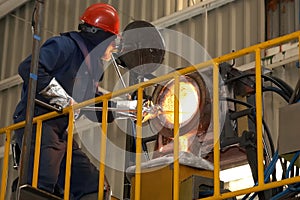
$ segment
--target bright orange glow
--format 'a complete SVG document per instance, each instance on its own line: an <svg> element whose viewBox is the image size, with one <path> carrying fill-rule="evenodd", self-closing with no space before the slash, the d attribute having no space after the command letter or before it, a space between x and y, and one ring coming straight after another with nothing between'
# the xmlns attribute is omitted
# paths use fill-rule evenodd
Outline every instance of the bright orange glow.
<svg viewBox="0 0 300 200"><path fill-rule="evenodd" d="M188 133L179 137L179 151L189 152L192 150L190 149L194 139L196 138L195 132L191 132L189 133ZM170 138L172 141L165 145L159 148L159 152L161 152L165 153L171 151L173 151L174 139L175 138Z"/></svg>
<svg viewBox="0 0 300 200"><path fill-rule="evenodd" d="M183 78L180 83L179 112L179 123L182 124L187 122L194 116L197 111L198 113L199 99L199 92L198 87L191 82L186 80L186 78ZM164 97L161 102L161 104L162 110L166 110L169 112L165 114L165 116L166 122L170 124L174 124L174 86L173 81L168 84L167 85L168 89L164 95Z"/></svg>

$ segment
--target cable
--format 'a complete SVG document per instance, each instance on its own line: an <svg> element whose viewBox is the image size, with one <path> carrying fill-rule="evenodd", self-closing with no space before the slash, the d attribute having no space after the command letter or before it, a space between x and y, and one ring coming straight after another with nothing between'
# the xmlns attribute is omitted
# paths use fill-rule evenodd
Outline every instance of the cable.
<svg viewBox="0 0 300 200"><path fill-rule="evenodd" d="M272 79L276 80L278 82L284 86L289 92L291 95L290 95L291 97L294 91L294 89L284 81L281 79L277 77L273 76L272 75Z"/></svg>
<svg viewBox="0 0 300 200"><path fill-rule="evenodd" d="M230 101L231 102L240 104L245 106L249 108L253 108L254 106L253 105L243 101L237 99L229 98L231 97L227 97L225 98L220 98L220 100Z"/></svg>
<svg viewBox="0 0 300 200"><path fill-rule="evenodd" d="M289 173L291 170L291 169L294 165L294 164L299 156L300 155L300 151L297 151L294 155L291 161L290 162L288 169L287 168L286 178L289 178Z"/></svg>
<svg viewBox="0 0 300 200"><path fill-rule="evenodd" d="M274 92L281 96L285 101L289 103L291 96L294 95L296 100L300 98L300 93L296 94L291 87L280 79L274 78L264 75L262 75L263 78L275 84L278 88L271 86L263 87L263 92L269 91ZM272 159L269 164L264 173L265 177L264 182L268 182L270 181L270 177L272 173L275 173L276 168L276 164L279 158L278 151L276 151ZM294 187L295 185L293 186L289 186L288 189L272 197L272 199L276 199L281 197L289 193L290 192L296 192L300 191L300 187L296 188ZM274 150L274 145L270 133L269 129L267 125L263 119L263 124L270 142L270 146L272 154L273 154ZM286 177L287 178L288 178L291 170L300 153L300 151L294 155L294 156L287 170ZM244 74L242 75L228 80L224 83L228 83L239 80L239 79L250 76L254 76L256 74ZM253 107L252 105L238 100L227 98L226 99L227 101L231 101L235 103L239 103L249 108ZM251 195L250 199L252 200L256 197L258 193L253 193L252 195L248 194L243 197L243 200L247 198ZM249 116L250 119L255 123L254 118ZM263 145L266 146L266 144Z"/></svg>
<svg viewBox="0 0 300 200"><path fill-rule="evenodd" d="M264 172L264 177L265 177L264 181L265 183L269 181L269 178L276 166L277 161L279 157L278 151L276 151L270 163L267 167ZM249 200L253 200L256 196L258 193L256 192L252 194ZM244 200L250 196L250 194L245 195L242 199L243 200ZM256 182L254 186L257 186L258 183Z"/></svg>
<svg viewBox="0 0 300 200"><path fill-rule="evenodd" d="M289 187L285 190L277 194L271 198L271 200L275 200L285 196L287 194L291 192L298 192L296 193L300 192L299 182L298 184L290 185L287 186ZM291 170L293 166L294 168L294 164L298 158L300 154L300 151L297 151L294 155L288 167L287 171L285 175L285 178L289 178L289 173ZM297 186L299 187L296 187Z"/></svg>
<svg viewBox="0 0 300 200"><path fill-rule="evenodd" d="M283 91L278 88L270 86L266 86L268 87L263 87L263 92L265 92L269 91L274 92L278 94L287 102L289 102L289 98L290 99L287 95L283 93Z"/></svg>
<svg viewBox="0 0 300 200"><path fill-rule="evenodd" d="M269 181L270 176L273 172L275 169L276 163L278 159L278 151L274 152L275 150L273 141L271 135L270 131L265 121L262 118L262 122L269 141L271 150L271 154L274 155L269 165L268 166L265 171L265 182ZM243 105L249 108L254 108L254 106L246 102L241 101L236 99L228 98L228 97L224 99L227 101L229 101ZM250 120L254 123L255 123L255 113L251 114L253 115L248 115ZM258 193L254 193L250 198L250 199L254 199L254 198L257 194ZM243 199L244 199L248 198L250 194L248 194L243 197ZM273 89L275 92L277 88L270 88L269 88L270 90ZM265 148L267 148L265 142L264 144ZM269 157L271 157L270 155Z"/></svg>
<svg viewBox="0 0 300 200"><path fill-rule="evenodd" d="M287 189L277 194L271 198L271 200L275 200L285 196L287 194L291 192L300 192L300 189L299 184L294 184L296 185L289 185ZM276 163L279 157L278 152L277 150L270 164L267 168L265 172L265 184L268 180L269 182L269 177L274 169L275 169ZM289 173L294 165L294 164L298 158L300 154L300 151L297 151L290 162L290 164L289 164L285 178L289 178ZM257 194L258 193L254 193L251 197L250 199L253 199ZM297 185L298 185L298 187L294 187ZM249 196L248 194L247 198ZM256 183L255 185L257 185Z"/></svg>
<svg viewBox="0 0 300 200"><path fill-rule="evenodd" d="M276 78L265 75L261 75L261 77L267 80L272 82L273 83L277 86L284 91L285 94L290 98L293 93L293 89L292 89L285 83L281 80ZM229 79L225 81L224 80L224 84L228 84L228 83L236 81L240 79L252 76L255 76L255 73L249 73L247 74L243 74L239 76Z"/></svg>
<svg viewBox="0 0 300 200"><path fill-rule="evenodd" d="M270 143L270 145L272 156L274 153L275 149L274 145L270 131L270 130L267 125L264 119L262 119L262 122L264 127L267 134L268 139ZM228 101L240 104L245 106L249 108L254 108L254 106L246 102L245 102L235 99L227 97L226 96L225 100ZM254 124L255 124L255 119L253 119L253 116L249 116L249 117ZM253 114L255 118L255 113L253 113Z"/></svg>

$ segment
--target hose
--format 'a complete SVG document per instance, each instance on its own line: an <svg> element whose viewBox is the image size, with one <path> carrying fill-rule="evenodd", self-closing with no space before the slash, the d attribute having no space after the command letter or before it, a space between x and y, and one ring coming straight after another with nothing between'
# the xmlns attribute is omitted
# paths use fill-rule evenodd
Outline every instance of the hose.
<svg viewBox="0 0 300 200"><path fill-rule="evenodd" d="M289 98L291 97L293 93L293 89L287 84L281 80L277 78L272 77L265 75L261 75L261 77L267 80L272 82L273 83L278 87L283 90L283 91ZM243 78L248 77L255 76L255 73L247 73L249 74L244 74L224 81L224 84L228 84L228 83L236 81Z"/></svg>

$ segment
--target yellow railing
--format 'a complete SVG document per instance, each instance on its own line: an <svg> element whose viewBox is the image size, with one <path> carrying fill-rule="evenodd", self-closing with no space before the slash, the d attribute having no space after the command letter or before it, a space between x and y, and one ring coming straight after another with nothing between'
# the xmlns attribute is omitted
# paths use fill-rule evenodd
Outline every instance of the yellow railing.
<svg viewBox="0 0 300 200"><path fill-rule="evenodd" d="M102 132L100 161L99 190L98 200L103 198L104 177L105 169L106 143L108 100L114 97L133 92L138 90L137 118L136 129L137 136L136 147L136 163L135 186L135 200L140 200L141 184L141 162L142 140L142 114L143 92L145 88L161 82L173 79L175 80L175 85L174 96L179 97L179 79L180 75L184 75L209 66L213 66L213 102L214 146L214 195L203 199L224 199L240 195L264 190L298 182L300 182L300 176L269 183L264 183L263 149L262 136L262 110L261 65L261 50L295 39L299 42L300 36L300 31L288 35L255 45L205 62L179 70L175 72L162 76L110 93L104 95L75 105L64 109L62 113L53 112L33 118L33 123L37 123L36 145L35 147L33 181L32 186L37 188L41 133L43 121L57 116L69 114L69 123L66 166L65 185L65 189L64 199L68 200L70 191L70 179L72 155L73 124L74 120L73 114L74 110L103 101ZM220 129L219 124L219 63L226 62L252 53L255 54L256 65L255 69L256 75L256 113L257 135L258 185L253 187L221 194L220 183L220 153L219 149L220 145L219 136ZM26 126L24 121L0 129L0 133L6 136L1 184L0 200L4 200L6 194L8 171L8 166L11 133L15 130ZM178 158L179 152L179 100L175 97L174 101L174 158ZM173 182L173 200L179 200L179 163L178 159L174 159Z"/></svg>

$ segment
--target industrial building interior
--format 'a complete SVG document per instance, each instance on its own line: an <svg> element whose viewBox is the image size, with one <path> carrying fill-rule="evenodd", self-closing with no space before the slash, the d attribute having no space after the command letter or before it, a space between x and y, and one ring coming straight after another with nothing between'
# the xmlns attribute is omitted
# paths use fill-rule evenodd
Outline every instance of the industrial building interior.
<svg viewBox="0 0 300 200"><path fill-rule="evenodd" d="M162 199L186 200L195 199L300 199L299 157L300 147L297 139L299 102L300 98L299 44L300 38L300 1L296 0L114 0L0 0L0 56L1 60L0 79L0 175L1 184L0 200L12 199L11 185L19 175L19 171L14 162L12 115L21 95L22 80L18 73L18 64L32 52L34 39L34 9L39 3L43 8L40 37L42 41L61 33L78 29L79 18L84 9L90 5L101 2L111 4L117 11L120 18L121 42L124 48L133 44L144 46L136 50L126 49L106 65L103 79L99 84L99 88L111 100L118 101L129 100L136 103L134 109L116 110L114 123L96 123L83 116L74 121L73 137L95 165L105 170L105 184L109 185L109 192L100 190L94 197L84 197L80 199L139 199L143 200ZM56 197L40 190L32 185L20 189L19 199L70 199L68 195ZM62 114L50 109L49 113ZM71 107L64 112L73 112ZM178 102L174 99L179 94ZM103 181L104 175L98 178ZM176 109L176 102L180 105Z"/></svg>

